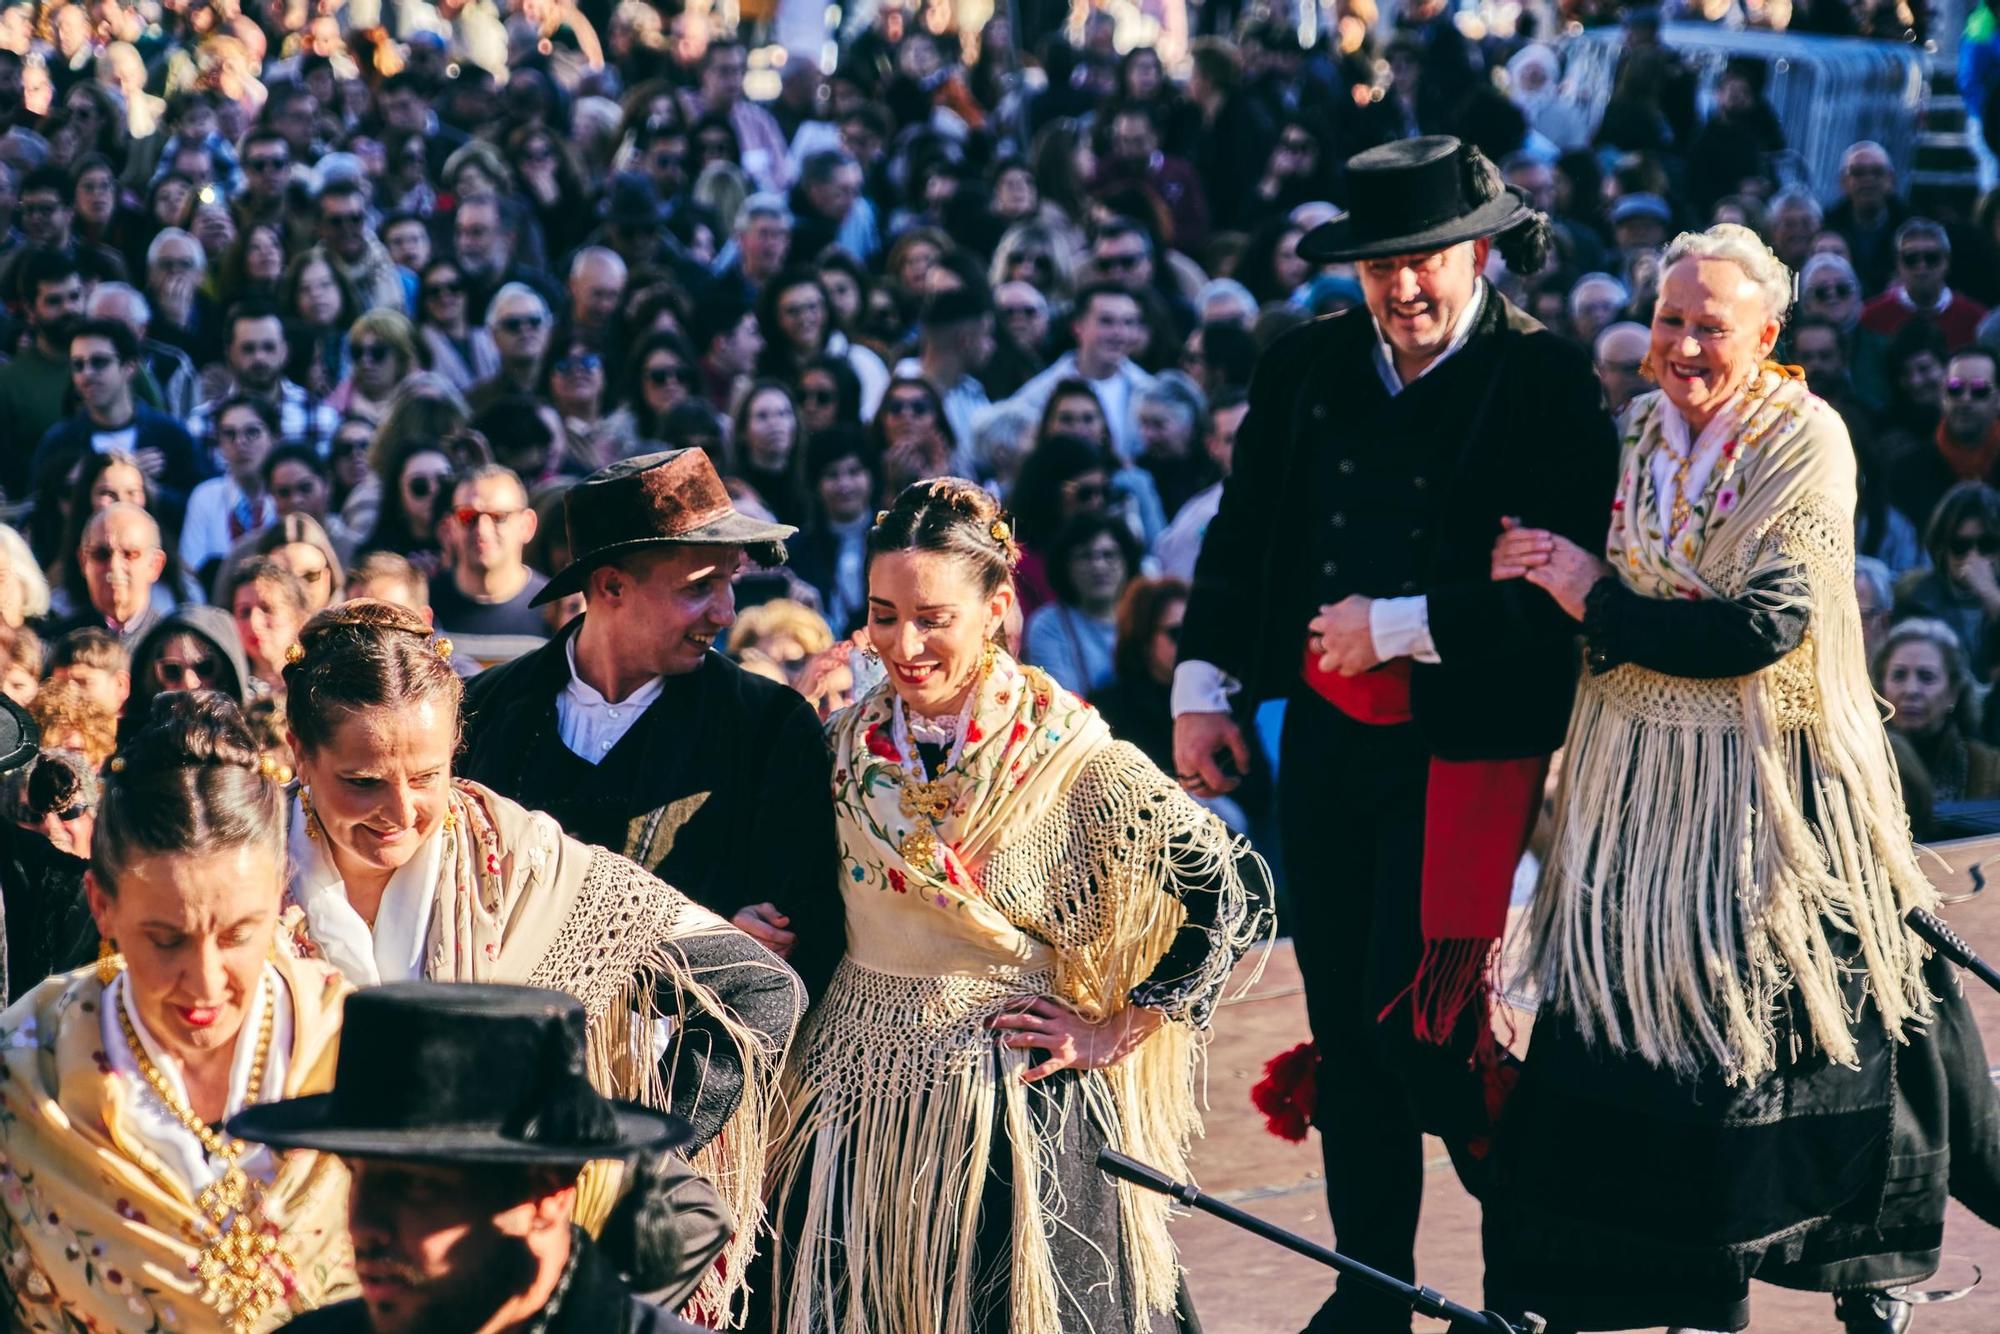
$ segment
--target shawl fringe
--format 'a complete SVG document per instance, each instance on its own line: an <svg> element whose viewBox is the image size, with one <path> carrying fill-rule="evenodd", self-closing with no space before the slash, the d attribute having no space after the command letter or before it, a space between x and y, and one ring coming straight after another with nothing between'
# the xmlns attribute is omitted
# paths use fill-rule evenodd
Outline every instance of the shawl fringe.
<svg viewBox="0 0 2000 1334"><path fill-rule="evenodd" d="M1001 1046L985 1023L1024 997L1051 993L1094 1020L1146 999L1144 984L1187 921L1183 896L1218 895L1211 947L1192 976L1169 984L1177 997L1214 996L1237 960L1269 927L1237 867L1248 847L1190 801L1131 746L1107 741L1079 766L1062 800L998 839L979 870L986 905L1033 936L1020 962L938 976L843 961L797 1049L785 1082L788 1121L773 1163L774 1271L783 1277L773 1299L776 1327L858 1334L971 1334L978 1299L1005 1297L1014 1334L1085 1334L1064 1326L1063 1293L1086 1276L1057 1270L1050 1241L1067 1223L1056 1164L1066 1117L1089 1116L1120 1149L1184 1176L1189 1142L1201 1125L1197 1085L1206 1035L1190 1021L1207 1013L1194 1001L1123 1061L1048 1089L1055 1125L1037 1127L1022 1074L1031 1054ZM1174 1306L1180 1272L1164 1198L1120 1184L1121 1270L1135 1329L1151 1329ZM980 1207L995 1146L1012 1146L1012 1264L1005 1276L973 1273ZM1068 1232L1101 1253L1107 1240ZM977 1289L1005 1281L1005 1295Z"/></svg>
<svg viewBox="0 0 2000 1334"><path fill-rule="evenodd" d="M1931 1014L1922 943L1902 926L1903 913L1936 897L1917 865L1879 702L1869 688L1852 576L1853 455L1837 419L1789 383L1765 401L1794 405L1793 426L1766 437L1769 457L1747 448L1735 482L1719 466L1709 491L1742 501L1726 519L1712 519L1696 576L1677 549L1671 580L1613 557L1620 574L1650 596L1737 597L1811 614L1804 642L1769 669L1728 681L1674 679L1631 664L1584 678L1570 729L1554 840L1532 914L1527 966L1547 996L1573 1016L1584 1036L1684 1075L1717 1068L1731 1081L1754 1081L1776 1069L1780 1007L1802 1012L1801 1036L1830 1060L1853 1067L1859 1058L1841 982L1853 965L1845 940L1856 941L1875 1020L1896 1040ZM1629 512L1651 519L1644 436L1626 440ZM1778 575L1806 575L1802 594L1777 592ZM1634 420L1651 421L1644 401Z"/></svg>

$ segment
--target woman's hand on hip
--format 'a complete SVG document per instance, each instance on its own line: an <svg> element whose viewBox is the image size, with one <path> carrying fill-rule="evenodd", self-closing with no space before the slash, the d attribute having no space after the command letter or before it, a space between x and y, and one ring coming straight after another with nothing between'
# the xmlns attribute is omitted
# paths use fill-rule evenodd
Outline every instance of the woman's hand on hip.
<svg viewBox="0 0 2000 1334"><path fill-rule="evenodd" d="M1129 1005L1101 1021L1089 1021L1064 1002L1052 996L1040 996L991 1018L988 1028L1001 1034L1004 1047L1048 1051L1049 1058L1021 1073L1023 1082L1033 1083L1065 1069L1100 1069L1116 1064L1140 1045L1165 1022L1158 1010Z"/></svg>

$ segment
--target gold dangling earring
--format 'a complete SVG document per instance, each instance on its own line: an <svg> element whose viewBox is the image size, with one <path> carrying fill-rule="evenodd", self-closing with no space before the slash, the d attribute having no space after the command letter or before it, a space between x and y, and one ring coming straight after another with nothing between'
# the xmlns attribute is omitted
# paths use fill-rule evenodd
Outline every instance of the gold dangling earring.
<svg viewBox="0 0 2000 1334"><path fill-rule="evenodd" d="M310 799L310 788L302 784L299 790L300 807L305 821L305 833L310 841L317 841L319 836Z"/></svg>
<svg viewBox="0 0 2000 1334"><path fill-rule="evenodd" d="M124 966L122 958L115 946L110 940L101 938L96 965L97 976L102 986L109 986Z"/></svg>

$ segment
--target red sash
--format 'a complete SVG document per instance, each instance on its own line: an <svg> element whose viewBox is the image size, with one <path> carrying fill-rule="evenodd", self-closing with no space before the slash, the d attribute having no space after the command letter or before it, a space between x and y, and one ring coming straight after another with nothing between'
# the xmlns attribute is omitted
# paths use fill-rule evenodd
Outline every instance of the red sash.
<svg viewBox="0 0 2000 1334"><path fill-rule="evenodd" d="M1462 1011L1479 995L1489 959L1505 928L1515 871L1539 813L1550 758L1538 755L1521 759L1460 762L1432 758L1428 774L1421 907L1425 952L1410 990L1415 1031L1421 1039L1441 1044L1448 1040ZM1324 672L1309 641L1302 676L1313 689L1346 716L1365 725L1395 725L1411 721L1411 660L1399 658L1355 677ZM1403 1000L1400 994L1382 1017Z"/></svg>

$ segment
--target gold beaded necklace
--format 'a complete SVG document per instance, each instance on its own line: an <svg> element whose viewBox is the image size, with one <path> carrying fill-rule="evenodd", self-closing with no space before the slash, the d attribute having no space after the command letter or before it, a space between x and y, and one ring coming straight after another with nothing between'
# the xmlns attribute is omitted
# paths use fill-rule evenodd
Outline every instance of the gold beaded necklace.
<svg viewBox="0 0 2000 1334"><path fill-rule="evenodd" d="M225 1167L221 1177L199 1192L196 1218L185 1225L190 1239L200 1248L192 1270L202 1284L204 1300L226 1312L234 1334L247 1334L273 1303L283 1301L287 1286L283 1276L294 1264L261 1217L262 1189L239 1164L246 1145L211 1128L173 1088L147 1054L125 1004L117 1005L118 1018L129 1051L140 1074L171 1115L198 1140L207 1155ZM277 999L274 990L264 1005L245 1093L245 1105L257 1103L272 1043Z"/></svg>

